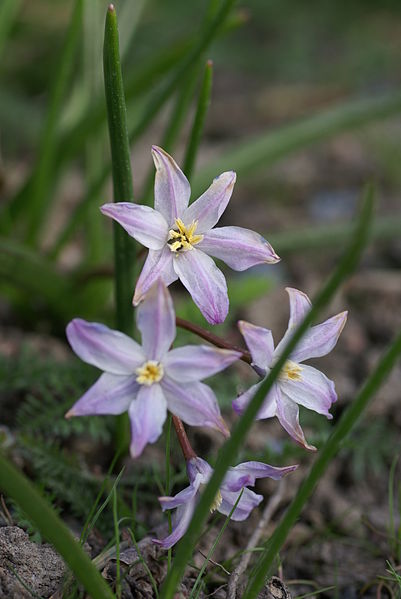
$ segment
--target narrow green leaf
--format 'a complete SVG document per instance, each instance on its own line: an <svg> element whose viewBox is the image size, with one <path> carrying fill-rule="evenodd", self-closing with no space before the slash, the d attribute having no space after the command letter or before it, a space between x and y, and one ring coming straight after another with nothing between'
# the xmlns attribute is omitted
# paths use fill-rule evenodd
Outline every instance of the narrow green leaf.
<svg viewBox="0 0 401 599"><path fill-rule="evenodd" d="M119 45L116 13L113 5L109 5L107 12L105 27L104 50L104 67L105 89L110 139L114 196L114 202L128 202L134 199L127 126L125 101L119 52ZM134 278L134 246L133 241L120 225L114 222L114 229L116 302L116 322L118 329L130 335L133 335L132 282Z"/></svg>
<svg viewBox="0 0 401 599"><path fill-rule="evenodd" d="M42 534L56 549L82 584L90 596L97 599L113 599L113 594L98 571L80 545L73 537L69 530L48 503L39 493L34 486L24 475L18 472L5 458L0 452L0 488L21 507Z"/></svg>
<svg viewBox="0 0 401 599"><path fill-rule="evenodd" d="M243 599L253 599L257 597L280 549L285 541L289 532L299 516L305 503L311 495L330 462L338 452L342 443L353 427L359 419L379 388L385 381L401 354L401 332L383 356L353 401L344 413L324 446L321 450L307 477L303 482L282 520L270 539L264 543L265 550L259 559L252 579L245 594Z"/></svg>
<svg viewBox="0 0 401 599"><path fill-rule="evenodd" d="M31 245L36 245L43 225L49 204L48 199L48 190L54 158L54 152L56 144L57 126L69 81L73 68L75 55L79 42L82 22L83 0L76 0L74 9L51 89L46 121L39 147L38 159L35 169L29 203L26 207L28 219L27 242Z"/></svg>
<svg viewBox="0 0 401 599"><path fill-rule="evenodd" d="M0 55L2 54L3 50L8 38L10 32L13 26L19 11L21 4L21 0L2 0L2 4L0 6Z"/></svg>
<svg viewBox="0 0 401 599"><path fill-rule="evenodd" d="M213 70L213 64L211 60L207 61L205 69L194 120L185 156L183 170L189 180L190 180L195 163L197 153L203 132L205 121L211 98Z"/></svg>
<svg viewBox="0 0 401 599"><path fill-rule="evenodd" d="M196 197L210 184L210 180L220 173L226 170L235 170L239 176L244 176L263 168L264 170L279 160L298 150L336 135L342 132L356 129L368 124L399 114L401 107L401 92L399 91L371 98L351 101L279 128L273 131L269 130L248 140L242 140L231 149L227 148L220 159L214 159L212 163L202 168L194 179L192 186Z"/></svg>
<svg viewBox="0 0 401 599"><path fill-rule="evenodd" d="M372 217L373 201L373 192L370 187L366 192L360 218L357 227L346 252L335 270L313 302L313 306L304 319L296 329L277 362L263 382L258 391L250 402L241 418L234 427L229 438L220 451L213 474L201 497L187 532L178 545L175 560L162 588L161 599L172 599L176 588L184 572L187 563L192 555L194 546L207 518L210 507L227 470L233 463L240 447L242 446L262 404L264 399L274 383L286 361L312 322L332 297L344 278L355 268L368 237L368 232Z"/></svg>

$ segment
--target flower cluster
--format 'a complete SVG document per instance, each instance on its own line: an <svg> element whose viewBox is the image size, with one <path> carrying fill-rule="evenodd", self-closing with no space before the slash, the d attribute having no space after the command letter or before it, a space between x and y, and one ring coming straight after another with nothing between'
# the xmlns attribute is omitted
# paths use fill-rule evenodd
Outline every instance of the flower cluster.
<svg viewBox="0 0 401 599"><path fill-rule="evenodd" d="M190 183L172 158L160 148L152 147L152 154L156 169L155 186L155 209L127 202L103 205L101 211L121 224L129 234L150 250L136 285L133 300L136 311L136 322L142 341L141 345L129 336L100 324L74 319L67 327L67 338L72 348L81 359L103 371L98 380L73 406L65 417L128 413L131 425L131 456L137 458L148 443L154 443L160 436L168 411L188 425L210 427L228 437L229 431L221 415L217 399L212 389L201 381L227 368L243 355L240 351L200 345L171 348L176 336L176 320L172 299L167 287L177 279L184 285L208 322L214 324L224 322L229 306L225 277L210 256L220 259L233 269L241 271L261 263L274 264L280 260L269 243L256 232L236 226L215 227L230 200L236 177L234 172L225 172L215 179L207 191L190 205ZM347 313L343 312L309 329L285 364L276 382L266 396L257 418L264 419L276 416L283 427L295 441L310 450L316 449L308 444L299 423L299 404L331 419L330 408L337 398L333 382L317 369L302 362L325 355L333 349L345 324ZM236 520L244 520L263 498L247 487L255 485L256 479L267 477L277 480L296 469L296 465L280 468L252 460L229 469L211 508ZM271 331L244 321L239 321L239 327L252 358L252 367L261 379L265 378L285 347L294 330L311 308L310 299L300 291L288 287L290 314L288 329L275 349ZM190 485L173 497L159 497L162 509L177 509L172 531L165 539L154 541L168 549L186 532L200 492L212 474L212 467L191 450L190 454L184 452ZM260 387L261 381L233 400L233 409L240 415Z"/></svg>

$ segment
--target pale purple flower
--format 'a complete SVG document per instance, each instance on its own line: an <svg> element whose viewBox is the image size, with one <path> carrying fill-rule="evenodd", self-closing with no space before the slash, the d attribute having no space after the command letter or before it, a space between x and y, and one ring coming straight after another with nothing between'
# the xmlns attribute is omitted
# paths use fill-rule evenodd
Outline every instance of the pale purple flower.
<svg viewBox="0 0 401 599"><path fill-rule="evenodd" d="M134 238L149 249L149 253L137 283L133 300L134 306L140 302L157 279L161 277L167 286L179 278L208 322L215 324L223 322L227 316L229 303L225 277L210 256L220 259L235 270L241 271L262 263L275 263L280 260L270 245L262 236L248 229L230 226L214 228L226 208L232 193L236 177L233 171L222 173L198 199L188 206L190 197L190 185L184 174L170 155L157 146L152 146L152 154L156 169L155 184L155 204L153 208L128 202L104 204L101 208L102 213L116 220Z"/></svg>
<svg viewBox="0 0 401 599"><path fill-rule="evenodd" d="M257 418L264 419L277 416L281 424L296 442L310 450L317 449L307 443L299 423L299 411L298 404L325 416L331 420L330 407L337 399L333 382L317 369L302 363L306 360L326 355L334 348L347 319L347 312L342 312L320 324L312 327L307 331L285 364L277 380L265 399ZM290 318L286 333L275 350L271 331L244 321L239 321L239 328L251 353L254 369L263 377L267 375L279 356L297 326L303 319L312 306L307 295L293 288L286 288L290 302ZM242 413L260 386L261 382L254 385L247 391L234 400L233 405L236 412Z"/></svg>
<svg viewBox="0 0 401 599"><path fill-rule="evenodd" d="M75 319L67 325L67 337L75 353L84 361L104 371L98 380L74 405L66 417L101 414L119 414L128 411L131 424L132 439L130 449L133 457L139 456L146 444L155 442L161 434L168 410L188 424L194 426L207 426L221 431L227 437L229 433L221 415L217 400L211 388L199 381L224 369L241 356L238 352L200 345L190 345L169 350L176 336L175 314L170 294L162 281L158 280L148 293L146 298L137 310L136 322L142 337L142 346L125 334L111 329L101 324Z"/></svg>
<svg viewBox="0 0 401 599"><path fill-rule="evenodd" d="M295 465L281 468L255 461L249 461L238 465L229 469L211 507L211 512L217 511L228 517L241 494L241 496L231 516L233 521L242 521L247 519L252 510L263 500L263 496L259 495L246 487L254 486L256 479L269 477L277 481L294 470L299 466ZM202 487L207 484L213 472L211 467L203 458L195 457L187 461L187 471L190 485L173 497L158 497L163 510L177 509L174 518L172 533L163 539L152 539L155 543L167 549L174 545L185 533L188 527L195 509Z"/></svg>

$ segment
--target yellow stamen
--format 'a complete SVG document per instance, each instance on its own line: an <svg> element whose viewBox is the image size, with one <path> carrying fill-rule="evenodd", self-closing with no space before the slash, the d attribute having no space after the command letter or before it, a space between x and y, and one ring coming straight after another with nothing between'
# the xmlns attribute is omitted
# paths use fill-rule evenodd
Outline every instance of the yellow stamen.
<svg viewBox="0 0 401 599"><path fill-rule="evenodd" d="M139 384L149 386L161 380L164 374L164 369L162 364L156 361L147 361L140 367L135 370L137 375L136 380Z"/></svg>
<svg viewBox="0 0 401 599"><path fill-rule="evenodd" d="M301 371L303 370L301 366L290 360L288 360L285 364L279 376L279 379L284 380L294 380L292 381L302 380Z"/></svg>
<svg viewBox="0 0 401 599"><path fill-rule="evenodd" d="M210 513L212 513L217 510L220 506L223 500L220 491L218 491L214 500L210 508Z"/></svg>
<svg viewBox="0 0 401 599"><path fill-rule="evenodd" d="M179 252L192 250L194 245L195 245L203 240L203 235L194 235L197 227L197 221L193 221L189 226L186 226L181 219L177 218L175 224L178 230L172 228L169 232L167 243L172 252Z"/></svg>

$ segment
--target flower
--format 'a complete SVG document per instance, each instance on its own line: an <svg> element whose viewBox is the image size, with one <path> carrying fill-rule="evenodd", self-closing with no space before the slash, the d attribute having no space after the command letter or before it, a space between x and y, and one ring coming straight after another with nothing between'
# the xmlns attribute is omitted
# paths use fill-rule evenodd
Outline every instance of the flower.
<svg viewBox="0 0 401 599"><path fill-rule="evenodd" d="M249 461L238 465L229 469L218 492L210 511L217 511L228 516L238 500L237 504L230 518L235 521L242 521L247 519L252 510L263 500L263 496L259 495L246 487L254 486L256 479L269 477L277 481L294 470L299 466L295 465L281 468L255 461ZM190 522L203 486L207 484L213 472L209 464L201 458L195 457L187 461L187 469L190 485L173 497L158 497L163 510L178 508L174 518L173 530L170 535L163 539L153 539L153 542L167 549L171 547L185 534Z"/></svg>
<svg viewBox="0 0 401 599"><path fill-rule="evenodd" d="M149 249L149 253L137 283L133 300L134 306L139 303L156 280L161 277L167 286L179 278L189 292L193 300L209 323L215 324L223 322L227 316L229 303L225 277L210 256L220 259L235 270L241 271L262 263L275 263L280 260L270 245L262 236L248 229L232 226L213 228L219 220L230 199L236 178L235 172L225 172L215 179L207 191L189 206L190 190L189 182L172 157L159 147L153 145L152 154L156 169L155 184L155 208L128 202L104 204L101 208L102 213L116 220L134 238Z"/></svg>
<svg viewBox="0 0 401 599"><path fill-rule="evenodd" d="M130 449L133 457L139 456L146 444L155 442L161 434L168 409L191 426L207 426L217 429L228 437L228 430L221 416L216 398L211 388L199 381L224 369L240 357L241 353L200 345L190 345L169 350L176 336L175 315L171 297L163 282L159 279L148 293L145 300L137 310L136 322L142 337L142 346L128 336L97 323L91 323L77 318L71 321L67 327L68 340L75 353L84 361L104 371L98 380L74 405L65 417L100 414L120 414L128 410L131 425L132 439Z"/></svg>
<svg viewBox="0 0 401 599"><path fill-rule="evenodd" d="M300 364L306 360L326 355L334 348L347 319L347 312L342 312L320 324L312 327L307 331L283 367L277 380L266 397L257 418L264 419L277 416L282 426L297 443L310 450L317 450L307 443L299 423L299 404L331 419L332 415L328 411L337 398L333 382L318 370L308 365ZM271 331L244 321L239 321L239 328L251 353L254 368L261 376L265 377L278 358L297 326L303 319L312 306L307 295L293 288L286 288L290 302L290 318L286 333L275 350ZM259 382L233 401L233 406L236 412L241 414L260 386Z"/></svg>

